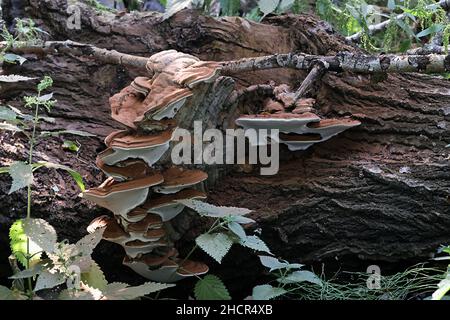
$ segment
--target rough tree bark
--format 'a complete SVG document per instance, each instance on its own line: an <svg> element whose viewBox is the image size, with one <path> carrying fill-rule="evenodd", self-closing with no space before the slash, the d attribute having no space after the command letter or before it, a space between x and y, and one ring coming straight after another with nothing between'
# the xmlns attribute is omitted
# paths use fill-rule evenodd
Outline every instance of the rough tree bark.
<svg viewBox="0 0 450 320"><path fill-rule="evenodd" d="M259 169L250 172L233 168L208 168L211 178L208 182L209 201L217 204L247 207L254 210L254 216L262 230L262 237L276 254L286 259L308 263L323 261L357 259L396 262L412 259L426 259L442 244L450 242L449 159L446 147L450 140L448 128L450 119L450 83L437 76L414 74L391 74L385 77L329 72L314 86L319 106L317 113L325 117L350 115L361 121L362 125L305 151L292 153L282 146L280 173L274 176L259 176ZM101 15L82 5L82 31L75 31L66 29L65 0L27 0L24 15L36 19L51 35L52 40L72 40L145 57L162 50L174 49L195 55L205 60L221 61L279 53L298 52L319 55L332 55L342 51L361 52L349 44L326 24L309 15L286 15L268 18L261 24L234 17L215 19L199 15L194 11L183 11L164 22L158 13L129 14L119 17L111 14ZM119 125L111 121L108 98L127 84L138 72L100 63L79 57L55 56L32 57L21 67L11 67L6 71L28 75L51 74L55 81L55 94L59 102L51 114L57 121L47 127L78 129L98 134L98 138L81 138L82 148L79 156L61 152L58 138L38 147L39 156L65 163L81 171L89 187L98 185L104 177L94 166L95 154L103 148L101 138ZM232 126L234 117L248 108L255 109L261 101L261 93L271 95L270 86L264 86L229 106L217 102L251 85L268 84L268 80L298 88L307 73L289 69L274 69L254 72L237 73L230 77L224 77L203 92L205 99L191 112L181 114L183 126L188 128L191 120L202 118L209 126L223 128ZM76 188L58 173L44 174L38 177L35 199L34 215L47 217L58 229L62 237L79 238L90 220L105 211L76 197ZM24 213L25 199L23 194L5 195L9 185L8 178L0 177L0 222L3 230ZM119 247L103 243L96 255L103 268L114 272L108 273L110 280L121 279L126 275L132 280L138 281L127 268L121 266L122 253ZM221 268L202 255L227 282L233 279L251 281L257 276L253 269L241 267L242 273L229 272L238 263L254 263L239 249L234 249ZM201 222L186 215L178 220L178 227L186 241L192 240L203 226ZM0 162L17 157L15 149L24 150L22 145L13 146L11 135L1 133ZM1 90L2 99L15 105L19 104L19 96L30 91L30 83L18 85ZM5 263L7 250L5 232L1 232L0 246L1 257L0 278L6 275ZM53 195L48 187L57 184L62 191L60 195Z"/></svg>

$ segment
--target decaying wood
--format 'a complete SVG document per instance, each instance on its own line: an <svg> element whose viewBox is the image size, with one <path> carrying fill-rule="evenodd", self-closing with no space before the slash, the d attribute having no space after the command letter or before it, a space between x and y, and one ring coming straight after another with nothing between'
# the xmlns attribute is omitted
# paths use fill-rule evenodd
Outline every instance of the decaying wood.
<svg viewBox="0 0 450 320"><path fill-rule="evenodd" d="M232 17L218 19L202 16L194 11L183 11L164 22L157 13L128 14L120 17L109 14L100 15L82 5L82 31L68 30L65 25L65 0L29 0L27 14L42 24L55 41L68 39L102 48L144 57L162 50L174 49L195 55L203 60L226 61L241 61L231 65L242 65L242 58L271 56L259 59L279 63L272 57L287 57L290 52L301 52L310 56L335 57L340 52L348 52L339 72L327 72L318 83L315 108L320 115L327 118L350 116L361 121L362 125L307 150L293 153L281 148L280 173L274 176L259 176L259 170L225 166L207 166L210 177L207 186L210 201L217 204L247 207L255 211L253 215L262 231L261 236L277 255L294 262L345 261L357 259L376 260L380 263L428 258L438 246L449 242L450 217L449 213L450 177L447 145L450 141L450 83L439 77L413 73L407 74L391 73L380 79L375 76L350 72L344 70L371 71L366 64L352 66L350 57L362 57L360 49L352 47L316 18L308 15L287 15L268 18L263 24ZM129 83L140 71L99 63L83 57L47 56L40 59L33 55L26 55L30 59L22 67L12 66L6 72L33 76L52 75L55 80L55 98L59 101L51 114L56 121L52 128L72 128L96 133L101 138L118 125L110 120L108 98ZM288 84L292 88L299 88L312 64L305 64L305 70L278 68L241 72L219 78L215 83L201 88L199 95L180 110L179 119L182 127L189 128L193 120L201 119L205 126L224 129L234 127L234 119L246 110L256 110L262 106L263 94L247 95L248 99L230 99L237 93L254 85ZM38 176L35 197L34 215L47 217L64 238L79 239L91 218L108 213L77 197L75 187L65 178L52 173ZM79 156L60 152L58 139L37 146L38 156L69 165L80 171L89 186L98 185L105 176L94 166L95 154L103 148L101 139L84 138ZM258 262L242 251L233 251L220 267L205 256L194 258L206 260L237 293L245 280L251 284L258 275L255 268L240 268L241 272L236 275L235 264ZM399 65L412 72L438 65L445 67L446 56L418 57L405 57L389 61L369 56L369 66L380 71L395 71ZM133 282L137 280L121 263L123 254L118 247L102 243L95 257L103 268L117 279ZM8 226L23 214L25 196L19 192L12 197L6 195L10 180L0 176L0 211L10 213L1 216L1 225ZM174 227L185 241L192 240L205 227L201 221L187 214L179 216ZM24 83L7 90L0 90L5 103L21 105L20 96L32 90L32 84ZM14 151L11 135L1 134L0 161L17 158L17 152L22 150L19 143ZM0 233L1 277L8 275L6 264L7 237ZM45 191L47 185L57 185L61 191L57 196ZM181 254L193 243L179 242ZM269 87L263 87L263 93L271 94ZM54 201L48 202L48 196L56 197Z"/></svg>

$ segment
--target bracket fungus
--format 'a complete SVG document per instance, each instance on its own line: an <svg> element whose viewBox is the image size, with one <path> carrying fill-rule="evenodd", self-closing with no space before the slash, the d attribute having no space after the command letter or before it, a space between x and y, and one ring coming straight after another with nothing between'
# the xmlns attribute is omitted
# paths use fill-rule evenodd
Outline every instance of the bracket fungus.
<svg viewBox="0 0 450 320"><path fill-rule="evenodd" d="M156 214L160 216L164 222L175 218L178 214L182 212L185 206L177 200L206 199L206 194L200 191L193 189L186 189L181 191L174 194L167 194L154 197L151 197L148 201L144 203L142 207L150 213Z"/></svg>
<svg viewBox="0 0 450 320"><path fill-rule="evenodd" d="M265 129L269 131L270 138L275 141L283 143L287 145L290 151L304 150L316 143L325 141L338 134L350 128L360 125L359 121L346 118L342 119L326 119L322 120L318 115L308 112L298 114L282 112L272 114L264 113L253 115L242 115L235 121L237 125L241 126L245 129ZM257 131L256 139L250 136L249 141L251 145L264 145L268 143L267 137L263 136ZM280 133L277 137L270 131L274 129L278 129Z"/></svg>
<svg viewBox="0 0 450 320"><path fill-rule="evenodd" d="M172 167L162 172L153 167L169 149L177 123L172 119L191 96L195 95L195 88L198 84L213 82L220 73L220 65L215 62L204 62L193 56L171 50L155 54L148 59L147 68L152 77L138 77L128 86L109 99L113 118L130 129L114 131L105 139L106 149L97 156L96 164L108 177L99 187L89 189L83 193L83 197L111 211L114 217L104 215L93 220L87 230L91 233L99 228L105 228L103 239L122 245L126 254L123 263L150 280L165 282L172 282L208 272L208 267L202 263L180 259L172 243L170 220L182 212L185 206L177 201L188 199L205 199L206 193L189 188L207 179L207 174L202 171Z"/></svg>
<svg viewBox="0 0 450 320"><path fill-rule="evenodd" d="M161 174L158 173L134 180L123 182L117 182L111 177L104 181L99 187L86 190L82 195L85 198L113 212L117 215L125 216L129 211L145 202L149 192L149 188L163 182L163 178Z"/></svg>
<svg viewBox="0 0 450 320"><path fill-rule="evenodd" d="M184 189L200 183L207 179L208 175L204 172L200 170L190 170L177 167L172 167L161 173L164 178L164 182L159 185L153 189L158 193L169 194L175 193Z"/></svg>
<svg viewBox="0 0 450 320"><path fill-rule="evenodd" d="M113 165L130 158L139 158L145 161L150 166L156 163L164 154L169 149L175 127L161 132L157 132L150 135L146 135L134 133L130 133L126 130L122 131L116 131L111 134L104 140L108 148L99 154L100 161L108 165Z"/></svg>

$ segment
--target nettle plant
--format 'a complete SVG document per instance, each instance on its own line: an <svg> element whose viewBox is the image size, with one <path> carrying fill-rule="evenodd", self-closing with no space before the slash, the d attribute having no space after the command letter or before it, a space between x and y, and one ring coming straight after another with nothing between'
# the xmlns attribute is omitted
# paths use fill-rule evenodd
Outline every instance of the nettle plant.
<svg viewBox="0 0 450 320"><path fill-rule="evenodd" d="M289 291L284 286L294 283L299 284L306 281L315 283L320 285L320 279L313 273L309 271L299 270L304 266L300 264L291 264L286 261L275 258L268 247L263 240L256 235L248 235L243 226L255 222L254 220L244 216L252 211L248 209L232 207L216 206L197 200L179 200L179 202L188 207L196 212L202 217L213 219L211 226L208 231L198 236L195 240L196 244L191 250L186 259L198 248L202 249L206 253L220 264L233 245L238 244L257 252L269 254L260 257L262 265L267 267L272 271L278 270L280 273L277 278L280 286L273 286L269 284L257 286L253 289L252 297L256 300L269 300L283 295ZM206 275L197 282L194 289L195 299L202 300L229 300L231 298L223 282L216 275Z"/></svg>
<svg viewBox="0 0 450 320"><path fill-rule="evenodd" d="M438 284L438 288L432 295L432 300L450 299L450 297L445 295L450 291L450 263L447 268L447 271L444 273L443 278ZM450 246L439 248L438 253L445 253L449 255L450 255ZM434 260L450 260L450 256L446 256L444 257L437 258Z"/></svg>
<svg viewBox="0 0 450 320"><path fill-rule="evenodd" d="M67 240L58 243L55 229L43 219L32 218L32 187L34 179L34 172L40 168L61 169L67 171L73 178L81 190L85 190L81 175L67 166L45 161L33 162L34 147L41 140L54 135L71 133L85 134L81 132L68 131L52 132L38 132L38 125L41 120L49 120L45 117L40 116L41 109L50 110L56 102L52 93L42 94L53 85L53 80L49 77L44 77L37 86L37 95L24 97L25 106L33 111L32 115L24 113L11 106L0 106L0 129L12 131L17 134L23 134L28 138L29 148L27 161L16 161L7 167L0 168L0 173L8 173L12 179L12 184L8 194L18 191L23 188L27 188L27 208L26 217L15 222L11 227L9 232L11 249L13 254L9 261L15 274L9 278L14 280L11 288L0 286L0 299L37 299L41 298L38 293L43 293L45 298L45 289L57 288L48 298L67 299L132 299L172 286L170 285L149 282L137 287L130 287L126 284L120 283L114 283L108 284L100 268L91 258L92 251L102 238L103 228L84 237L75 244L69 244Z"/></svg>

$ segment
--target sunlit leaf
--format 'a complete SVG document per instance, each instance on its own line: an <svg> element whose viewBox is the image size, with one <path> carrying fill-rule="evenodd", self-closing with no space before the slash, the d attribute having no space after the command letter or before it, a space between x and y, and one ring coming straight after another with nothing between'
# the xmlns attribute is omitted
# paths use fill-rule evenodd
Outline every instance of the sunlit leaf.
<svg viewBox="0 0 450 320"><path fill-rule="evenodd" d="M78 152L79 150L79 146L74 142L69 140L65 140L62 145L63 149L68 150L74 152Z"/></svg>
<svg viewBox="0 0 450 320"><path fill-rule="evenodd" d="M282 269L299 269L303 267L303 265L301 264L292 264L284 261L280 261L279 259L269 256L259 256L262 265L270 269L270 272L275 270Z"/></svg>
<svg viewBox="0 0 450 320"><path fill-rule="evenodd" d="M50 253L54 252L57 241L57 235L55 229L44 219L31 218L29 219L23 219L23 229L25 233L29 238L29 239L35 243L46 252Z"/></svg>
<svg viewBox="0 0 450 320"><path fill-rule="evenodd" d="M243 208L229 207L221 206L217 206L210 204L197 200L180 200L176 201L192 209L198 213L203 216L214 217L218 218L219 217L223 217L239 215L245 215L251 212L251 210Z"/></svg>
<svg viewBox="0 0 450 320"><path fill-rule="evenodd" d="M89 286L100 290L104 290L107 287L108 283L103 272L96 262L95 264L95 262L91 264L91 267L88 272L85 272L81 274L81 281Z"/></svg>
<svg viewBox="0 0 450 320"><path fill-rule="evenodd" d="M26 268L29 268L36 264L40 259L42 250L43 249L30 239L28 247L28 252L30 255L30 264L28 267L26 258L27 254L27 236L24 230L23 221L25 220L21 219L14 222L10 229L9 234L11 251L22 266Z"/></svg>
<svg viewBox="0 0 450 320"><path fill-rule="evenodd" d="M21 66L26 60L27 62L27 59L23 57L16 54L8 53L6 54L4 54L3 59L7 62L9 63L13 63L18 62Z"/></svg>
<svg viewBox="0 0 450 320"><path fill-rule="evenodd" d="M53 288L66 282L66 277L62 274L58 272L53 273L49 271L46 270L41 272L37 279L36 285L35 286L34 291L38 291L40 290Z"/></svg>
<svg viewBox="0 0 450 320"><path fill-rule="evenodd" d="M304 270L301 271L296 271L283 278L281 278L277 279L277 281L284 284L288 284L304 282L308 282L319 285L323 285L321 280L317 275L312 272Z"/></svg>
<svg viewBox="0 0 450 320"><path fill-rule="evenodd" d="M258 237L254 235L250 236L247 236L243 238L241 238L239 244L245 247L258 251L265 252L271 254L271 252L264 241Z"/></svg>
<svg viewBox="0 0 450 320"><path fill-rule="evenodd" d="M115 282L110 284L102 291L103 299L108 300L131 300L155 292L175 286L176 285L170 284L165 284L153 282L147 282L141 285L133 287L129 287L128 284Z"/></svg>
<svg viewBox="0 0 450 320"><path fill-rule="evenodd" d="M10 189L9 194L28 186L33 184L33 177L32 166L24 162L18 161L10 165L9 173L13 181Z"/></svg>
<svg viewBox="0 0 450 320"><path fill-rule="evenodd" d="M258 2L258 6L261 11L263 14L263 18L267 15L275 11L280 1L278 0L259 0Z"/></svg>

